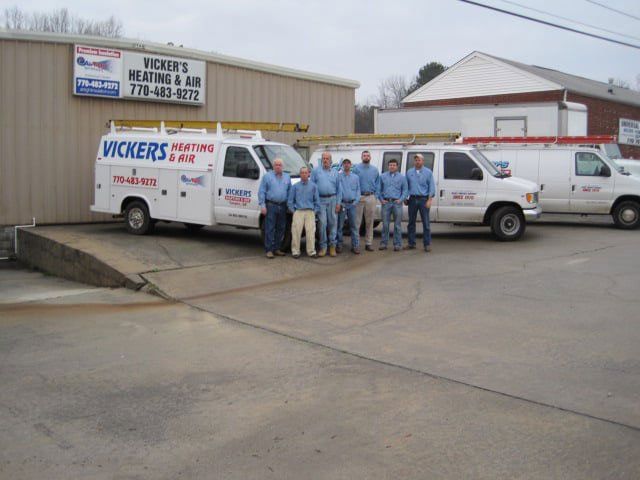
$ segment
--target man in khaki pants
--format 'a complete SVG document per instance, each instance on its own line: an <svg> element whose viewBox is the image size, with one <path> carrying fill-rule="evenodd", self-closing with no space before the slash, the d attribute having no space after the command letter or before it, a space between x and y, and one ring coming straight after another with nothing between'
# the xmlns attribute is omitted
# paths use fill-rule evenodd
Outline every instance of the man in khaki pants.
<svg viewBox="0 0 640 480"><path fill-rule="evenodd" d="M304 228L306 238L306 248L308 257L316 257L315 244L315 214L320 211L320 200L318 188L315 183L309 180L310 173L307 167L300 168L300 182L292 186L289 193L288 202L288 208L293 214L291 231L292 237L292 255L295 259L300 257L300 246L301 236Z"/></svg>
<svg viewBox="0 0 640 480"><path fill-rule="evenodd" d="M366 230L365 241L365 248L368 252L374 250L372 245L373 237L374 219L380 185L380 175L378 169L374 166L370 164L371 160L371 156L369 151L363 151L361 155L362 162L354 168L354 172L358 176L360 183L361 196L356 208L356 228L359 233L364 213L364 217Z"/></svg>

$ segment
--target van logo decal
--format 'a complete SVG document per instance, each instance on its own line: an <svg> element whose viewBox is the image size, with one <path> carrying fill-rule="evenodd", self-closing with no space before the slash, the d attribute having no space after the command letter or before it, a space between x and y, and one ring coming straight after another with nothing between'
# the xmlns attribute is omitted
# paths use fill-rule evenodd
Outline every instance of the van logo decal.
<svg viewBox="0 0 640 480"><path fill-rule="evenodd" d="M186 185L193 186L204 187L205 185L205 176L203 175L195 177L191 177L184 174L180 177L182 183Z"/></svg>

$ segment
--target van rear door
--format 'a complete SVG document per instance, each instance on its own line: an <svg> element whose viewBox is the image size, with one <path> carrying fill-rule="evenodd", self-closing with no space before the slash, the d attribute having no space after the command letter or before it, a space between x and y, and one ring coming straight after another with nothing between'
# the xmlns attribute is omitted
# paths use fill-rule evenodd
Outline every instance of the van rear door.
<svg viewBox="0 0 640 480"><path fill-rule="evenodd" d="M570 150L539 150L540 154L539 173L540 195L540 204L544 212L553 213L570 213L571 183L571 174L572 162Z"/></svg>
<svg viewBox="0 0 640 480"><path fill-rule="evenodd" d="M573 155L574 159L572 172L571 193L571 211L575 213L592 213L609 214L615 185L615 173L595 152L583 151L577 151Z"/></svg>
<svg viewBox="0 0 640 480"><path fill-rule="evenodd" d="M437 220L443 222L472 222L476 223L483 217L487 186L487 172L470 157L466 152L457 151L444 151L442 160L440 164L437 186L438 205L437 210ZM480 170L481 178L473 176L477 173L476 169Z"/></svg>

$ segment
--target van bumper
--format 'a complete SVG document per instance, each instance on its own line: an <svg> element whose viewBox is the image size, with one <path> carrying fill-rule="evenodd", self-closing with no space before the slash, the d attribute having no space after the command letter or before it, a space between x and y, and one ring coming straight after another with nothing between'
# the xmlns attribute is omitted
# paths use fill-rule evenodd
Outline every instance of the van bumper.
<svg viewBox="0 0 640 480"><path fill-rule="evenodd" d="M530 221L539 219L542 213L542 210L540 206L530 209L523 209L523 214L526 221Z"/></svg>

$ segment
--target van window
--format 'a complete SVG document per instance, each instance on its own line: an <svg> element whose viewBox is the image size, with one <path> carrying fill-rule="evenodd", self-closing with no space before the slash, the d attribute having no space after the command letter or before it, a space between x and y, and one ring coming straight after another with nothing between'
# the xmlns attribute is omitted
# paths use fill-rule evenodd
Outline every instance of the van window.
<svg viewBox="0 0 640 480"><path fill-rule="evenodd" d="M407 156L408 154L407 161L407 168L406 166L407 171L414 166L414 156L419 153L423 155L424 159L424 166L428 168L433 171L434 161L435 156L434 152L426 152L412 151L408 151Z"/></svg>
<svg viewBox="0 0 640 480"><path fill-rule="evenodd" d="M382 173L388 171L388 164L391 159L395 159L398 163L398 172L400 172L402 167L402 152L384 152L383 156Z"/></svg>
<svg viewBox="0 0 640 480"><path fill-rule="evenodd" d="M259 172L258 166L247 148L231 146L227 148L223 172L223 176L227 177L246 178L252 178L246 174L248 173L241 173L250 171Z"/></svg>
<svg viewBox="0 0 640 480"><path fill-rule="evenodd" d="M470 180L472 177L472 170L479 167L469 156L464 153L458 152L446 152L444 155L444 178L449 179Z"/></svg>
<svg viewBox="0 0 640 480"><path fill-rule="evenodd" d="M577 176L603 176L603 172L605 164L600 158L599 156L591 152L576 152L575 169Z"/></svg>

